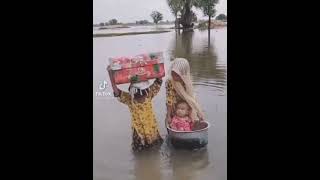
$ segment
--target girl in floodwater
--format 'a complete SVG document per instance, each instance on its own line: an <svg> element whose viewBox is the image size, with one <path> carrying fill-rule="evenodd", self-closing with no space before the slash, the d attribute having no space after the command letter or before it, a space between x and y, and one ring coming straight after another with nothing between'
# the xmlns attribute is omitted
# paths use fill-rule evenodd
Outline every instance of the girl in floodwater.
<svg viewBox="0 0 320 180"><path fill-rule="evenodd" d="M132 149L135 151L140 151L144 149L152 147L152 146L161 144L163 141L159 133L159 130L154 111L152 105L152 99L159 91L162 83L162 79L157 78L151 86L148 81L145 81L137 83L131 83L129 87L129 93L122 91L118 89L115 83L112 71L108 65L108 70L112 86L114 92L114 96L117 97L120 102L125 104L128 106L131 113L132 125L132 133L133 131L132 139Z"/></svg>
<svg viewBox="0 0 320 180"><path fill-rule="evenodd" d="M170 124L171 120L174 115L175 110L177 103L182 101L186 101L190 107L191 110L190 114L190 118L194 121L199 122L204 120L204 114L201 109L200 106L196 100L191 79L189 62L183 58L176 58L173 62L170 69L171 76L169 78L166 82L166 102L167 110L166 123Z"/></svg>

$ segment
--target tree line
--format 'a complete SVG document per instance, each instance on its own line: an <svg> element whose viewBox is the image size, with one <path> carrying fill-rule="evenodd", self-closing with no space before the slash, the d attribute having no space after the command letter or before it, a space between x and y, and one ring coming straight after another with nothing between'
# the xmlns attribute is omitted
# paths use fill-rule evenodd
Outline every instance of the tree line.
<svg viewBox="0 0 320 180"><path fill-rule="evenodd" d="M206 17L207 15L209 19L208 22L208 29L210 29L211 23L211 18L215 17L216 13L215 5L220 1L218 0L167 0L168 6L169 6L172 13L175 17L175 20L176 28L181 24L184 30L185 29L192 28L194 24L193 23L193 22L197 22L197 18L196 14L192 11L193 6L194 7L201 10ZM163 20L163 14L157 11L153 11L150 15L153 20L154 23L157 24ZM101 26L111 25L122 24L117 21L117 19L112 19L107 22L98 24ZM219 14L216 18L216 20L220 20L225 21L227 20L227 16L224 14ZM136 21L136 24L149 24L150 22L146 20L139 20L141 21Z"/></svg>

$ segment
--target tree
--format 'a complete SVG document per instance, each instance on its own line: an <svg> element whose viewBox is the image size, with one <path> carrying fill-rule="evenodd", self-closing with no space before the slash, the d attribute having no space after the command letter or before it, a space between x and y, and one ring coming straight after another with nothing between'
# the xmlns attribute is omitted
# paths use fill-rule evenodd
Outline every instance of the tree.
<svg viewBox="0 0 320 180"><path fill-rule="evenodd" d="M155 24L159 24L157 23L163 19L163 15L159 12L158 11L154 11L151 13L151 17L152 17Z"/></svg>
<svg viewBox="0 0 320 180"><path fill-rule="evenodd" d="M111 19L109 22L110 25L115 25L119 22L115 19Z"/></svg>
<svg viewBox="0 0 320 180"><path fill-rule="evenodd" d="M175 16L179 11L181 14L181 19L179 19L179 24L182 24L183 28L186 29L193 27L193 22L197 19L195 14L192 10L192 7L198 7L199 5L199 1L201 0L167 0L167 2L172 12Z"/></svg>
<svg viewBox="0 0 320 180"><path fill-rule="evenodd" d="M143 20L142 23L145 24L149 24L149 21L147 20Z"/></svg>
<svg viewBox="0 0 320 180"><path fill-rule="evenodd" d="M100 26L104 26L104 23L99 23Z"/></svg>
<svg viewBox="0 0 320 180"><path fill-rule="evenodd" d="M182 15L181 20L182 20L181 23L184 29L187 29L192 27L192 21L193 11L191 10L194 5L195 2L196 4L196 0L182 0L183 4L184 4L183 7L181 14Z"/></svg>
<svg viewBox="0 0 320 180"><path fill-rule="evenodd" d="M167 2L172 14L175 16L175 26L177 29L177 18L178 12L180 12L180 14L183 8L183 1L181 0L167 0Z"/></svg>
<svg viewBox="0 0 320 180"><path fill-rule="evenodd" d="M205 15L209 17L208 26L208 30L210 33L211 23L211 17L214 17L216 12L215 7L215 5L220 1L218 0L198 0L197 4L198 8L199 8L203 11L204 15Z"/></svg>
<svg viewBox="0 0 320 180"><path fill-rule="evenodd" d="M193 24L192 22L196 21L195 15L193 11L192 12L192 7L200 8L203 12L203 13L209 17L209 21L210 21L211 21L211 17L214 17L216 12L215 7L215 6L218 2L218 0L167 0L167 2L173 14L176 16L179 11L181 14L181 18L180 22L182 25L184 29L192 28ZM209 28L212 24L209 22Z"/></svg>
<svg viewBox="0 0 320 180"><path fill-rule="evenodd" d="M148 24L150 23L146 20L139 20L141 21L136 21L136 24Z"/></svg>
<svg viewBox="0 0 320 180"><path fill-rule="evenodd" d="M192 22L197 22L197 17L195 13L193 11L192 13Z"/></svg>
<svg viewBox="0 0 320 180"><path fill-rule="evenodd" d="M224 14L219 14L216 18L216 20L220 20L224 21L227 20L227 16Z"/></svg>

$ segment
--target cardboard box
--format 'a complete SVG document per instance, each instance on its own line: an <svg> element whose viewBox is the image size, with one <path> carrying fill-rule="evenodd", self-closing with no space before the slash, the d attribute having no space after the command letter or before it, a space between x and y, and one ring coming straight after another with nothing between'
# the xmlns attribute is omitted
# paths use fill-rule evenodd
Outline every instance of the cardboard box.
<svg viewBox="0 0 320 180"><path fill-rule="evenodd" d="M143 54L132 57L127 57L109 58L111 70L112 69L116 85L117 84L122 84L126 83L144 81L149 79L160 78L164 76L165 76L164 62L162 53L152 53L148 54Z"/></svg>

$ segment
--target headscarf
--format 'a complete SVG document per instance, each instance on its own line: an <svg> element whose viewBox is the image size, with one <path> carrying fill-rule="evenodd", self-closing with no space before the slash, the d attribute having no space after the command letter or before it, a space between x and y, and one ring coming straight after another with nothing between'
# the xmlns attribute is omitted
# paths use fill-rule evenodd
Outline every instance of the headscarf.
<svg viewBox="0 0 320 180"><path fill-rule="evenodd" d="M191 108L191 115L190 115L193 120L199 120L198 117L204 118L204 114L201 109L200 106L196 100L192 83L190 72L190 68L189 63L186 59L182 58L175 58L173 62L170 69L171 69L170 74L173 71L179 75L183 82L185 86L185 89L181 82L175 81L172 78L172 74L170 77L171 80L174 88L178 95L184 100L188 103Z"/></svg>

